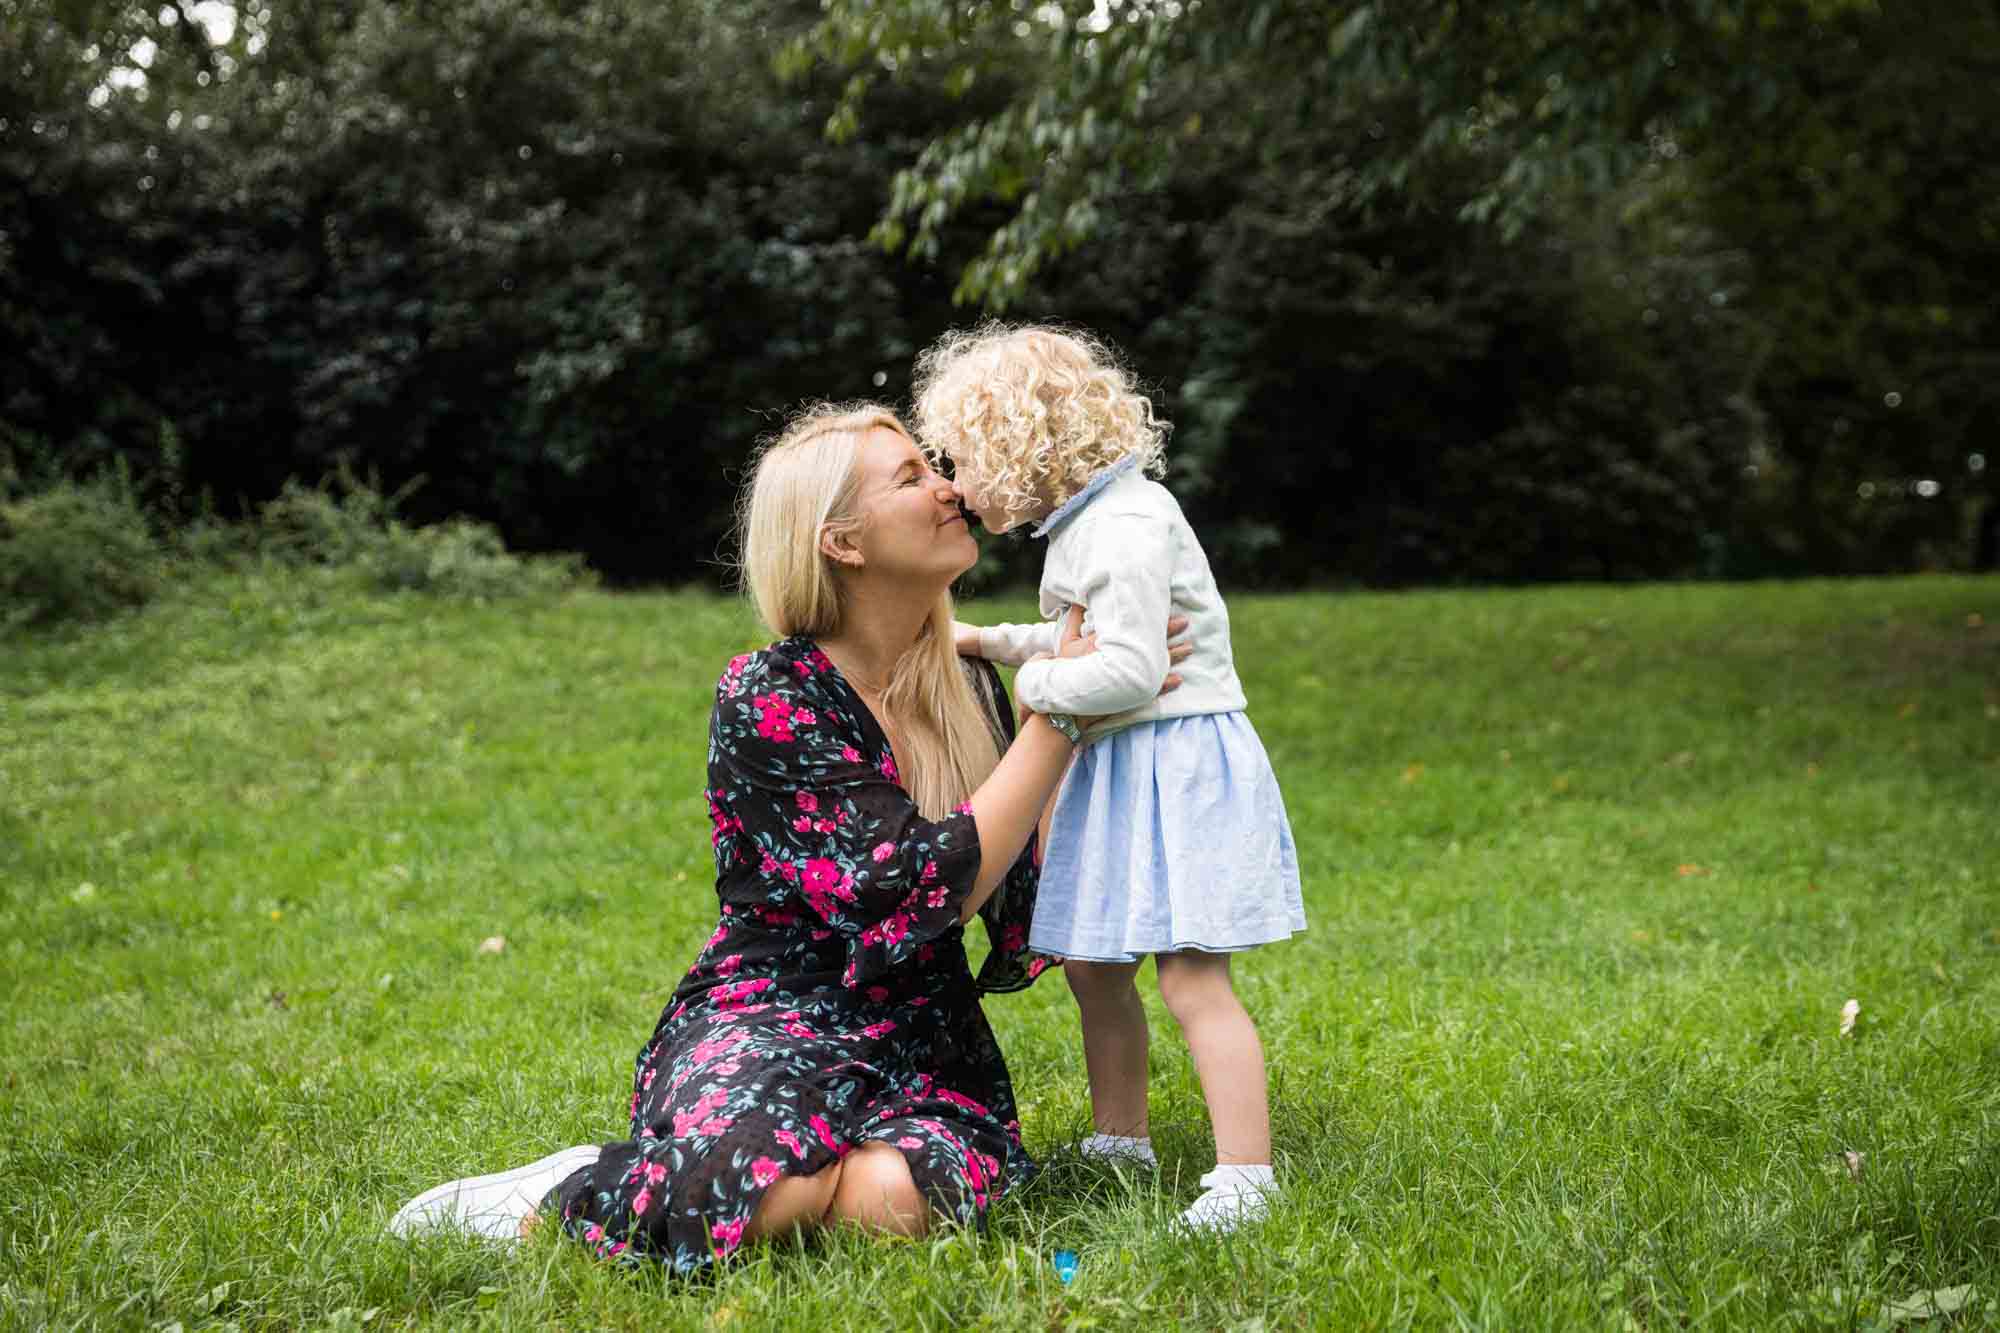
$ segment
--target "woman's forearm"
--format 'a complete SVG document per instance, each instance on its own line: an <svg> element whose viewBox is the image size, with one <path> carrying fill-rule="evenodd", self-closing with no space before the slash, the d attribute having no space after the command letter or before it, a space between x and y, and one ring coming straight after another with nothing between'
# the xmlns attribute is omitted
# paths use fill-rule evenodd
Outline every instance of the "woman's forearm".
<svg viewBox="0 0 2000 1333"><path fill-rule="evenodd" d="M970 800L982 857L973 890L960 906L961 919L969 921L1003 880L1035 830L1046 803L1062 779L1074 749L1069 740L1037 714L1029 718L999 764Z"/></svg>

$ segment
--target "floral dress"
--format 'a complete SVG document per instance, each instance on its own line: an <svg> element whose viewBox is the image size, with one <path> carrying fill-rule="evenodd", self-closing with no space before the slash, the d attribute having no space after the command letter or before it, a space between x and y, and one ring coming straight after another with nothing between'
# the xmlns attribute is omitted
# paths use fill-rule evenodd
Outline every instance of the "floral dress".
<svg viewBox="0 0 2000 1333"><path fill-rule="evenodd" d="M1033 855L1025 851L981 911L993 947L976 982L970 973L958 913L980 870L980 843L968 804L939 821L926 820L901 785L886 735L832 663L810 640L795 637L732 660L719 682L709 736L708 777L720 921L637 1057L629 1140L606 1145L597 1163L566 1178L550 1196L566 1230L601 1255L652 1255L687 1273L734 1252L763 1193L782 1176L814 1174L866 1142L885 1141L903 1152L918 1188L944 1217L976 1224L1002 1191L1027 1179L1034 1166L1022 1148L1009 1075L978 1001L979 992L1021 990L1047 965L1025 946L1037 882ZM1011 740L1012 714L992 666L967 662L999 744Z"/></svg>

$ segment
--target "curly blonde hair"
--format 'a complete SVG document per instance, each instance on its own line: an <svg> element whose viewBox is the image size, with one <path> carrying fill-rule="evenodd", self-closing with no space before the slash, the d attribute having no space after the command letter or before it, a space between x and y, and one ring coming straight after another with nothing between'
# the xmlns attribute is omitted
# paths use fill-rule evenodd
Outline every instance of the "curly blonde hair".
<svg viewBox="0 0 2000 1333"><path fill-rule="evenodd" d="M947 455L961 477L973 480L991 501L1018 518L1062 503L1105 467L1136 455L1141 470L1158 477L1165 472L1163 453L1170 424L1156 416L1151 403L1105 343L1089 334L1049 325L1008 325L990 321L972 329L948 332L917 359L914 419L921 447L935 459Z"/></svg>

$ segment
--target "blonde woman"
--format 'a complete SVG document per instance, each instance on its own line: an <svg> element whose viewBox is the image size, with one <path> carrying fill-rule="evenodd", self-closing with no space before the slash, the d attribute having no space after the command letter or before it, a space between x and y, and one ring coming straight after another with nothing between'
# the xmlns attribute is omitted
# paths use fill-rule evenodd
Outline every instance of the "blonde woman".
<svg viewBox="0 0 2000 1333"><path fill-rule="evenodd" d="M1265 1069L1258 1031L1231 987L1230 954L1284 939L1306 927L1296 855L1277 780L1253 726L1233 663L1228 616L1200 544L1169 492L1147 475L1159 472L1167 428L1105 347L1086 336L1048 327L994 326L947 336L919 359L916 422L925 444L950 456L965 500L995 532L1028 524L1049 543L1039 593L1046 624L957 629L962 652L1021 666L1015 692L1043 715L1107 714L1089 733L1051 814L1030 948L1067 959L1064 972L1079 1006L1096 1133L1082 1143L1084 1155L1153 1162L1147 1107L1147 1023L1133 982L1143 957L1154 956L1161 995L1187 1040L1212 1118L1217 1164L1183 1219L1191 1226L1224 1231L1264 1213L1274 1192ZM1101 651L1085 659L1030 660L1055 648L1060 624L1082 605ZM1156 698L1169 667L1163 626L1177 612L1194 621L1182 689Z"/></svg>
<svg viewBox="0 0 2000 1333"><path fill-rule="evenodd" d="M410 1202L392 1224L399 1232L446 1224L504 1237L526 1228L546 1202L569 1233L601 1255L651 1255L684 1272L702 1268L758 1238L845 1220L890 1233L923 1234L935 1214L969 1224L1029 1172L1006 1068L977 996L1027 986L1043 966L1025 946L1037 881L1030 835L1072 752L1072 738L1040 716L1015 728L992 667L967 672L955 650L949 585L977 559L955 486L935 473L893 413L867 404L810 409L759 458L741 512L744 578L763 619L783 640L729 662L719 681L709 730L708 784L720 919L637 1058L628 1141L561 1152L517 1171L451 1183ZM968 968L962 925L981 914L994 947L976 983ZM1053 650L1086 657L1095 647L1072 631Z"/></svg>

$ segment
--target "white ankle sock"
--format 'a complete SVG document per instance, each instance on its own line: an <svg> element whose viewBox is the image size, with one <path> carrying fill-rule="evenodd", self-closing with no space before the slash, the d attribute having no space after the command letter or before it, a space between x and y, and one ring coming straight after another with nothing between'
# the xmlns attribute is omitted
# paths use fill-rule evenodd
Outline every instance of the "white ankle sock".
<svg viewBox="0 0 2000 1333"><path fill-rule="evenodd" d="M1078 1153L1086 1159L1102 1161L1129 1161L1151 1166L1157 1165L1157 1159L1149 1136L1130 1136L1093 1133L1078 1144Z"/></svg>
<svg viewBox="0 0 2000 1333"><path fill-rule="evenodd" d="M1273 1168L1270 1164L1219 1164L1201 1178L1207 1188L1222 1190L1249 1190L1265 1193L1276 1193L1276 1186Z"/></svg>

